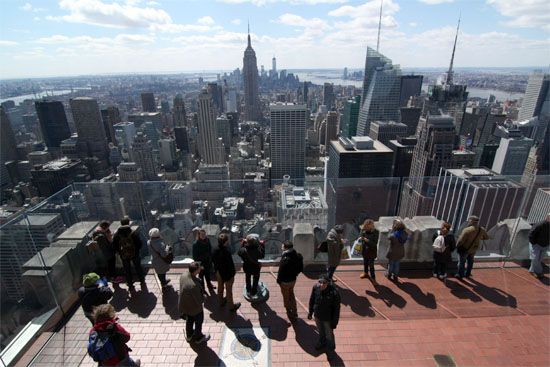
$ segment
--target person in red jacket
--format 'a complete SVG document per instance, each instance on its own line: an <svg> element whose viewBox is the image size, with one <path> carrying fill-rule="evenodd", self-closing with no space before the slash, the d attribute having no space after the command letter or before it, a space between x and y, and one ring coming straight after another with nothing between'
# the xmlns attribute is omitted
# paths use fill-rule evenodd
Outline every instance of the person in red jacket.
<svg viewBox="0 0 550 367"><path fill-rule="evenodd" d="M110 358L98 362L98 366L140 366L141 364L139 359L134 360L130 358L129 353L131 350L126 344L130 339L130 334L116 321L118 320L114 308L111 304L103 304L96 307L94 313L95 324L90 331L90 335L94 332L101 333L109 333L109 338L114 347L115 355Z"/></svg>

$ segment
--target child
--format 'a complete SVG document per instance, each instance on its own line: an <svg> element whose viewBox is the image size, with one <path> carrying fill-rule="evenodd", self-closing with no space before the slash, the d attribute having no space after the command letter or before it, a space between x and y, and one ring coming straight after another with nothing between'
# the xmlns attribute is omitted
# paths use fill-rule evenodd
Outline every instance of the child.
<svg viewBox="0 0 550 367"><path fill-rule="evenodd" d="M447 277L446 268L448 262L452 261L451 254L455 247L455 237L450 233L451 223L443 222L440 229L436 235L434 235L434 241L433 246L434 250L433 255L434 262L433 267L433 276L442 280Z"/></svg>
<svg viewBox="0 0 550 367"><path fill-rule="evenodd" d="M405 224L401 220L397 219L393 222L391 234L390 232L389 240L390 244L386 256L388 260L388 270L386 275L388 279L396 281L398 280L398 278L400 267L400 261L405 255L404 245L408 238L407 230Z"/></svg>

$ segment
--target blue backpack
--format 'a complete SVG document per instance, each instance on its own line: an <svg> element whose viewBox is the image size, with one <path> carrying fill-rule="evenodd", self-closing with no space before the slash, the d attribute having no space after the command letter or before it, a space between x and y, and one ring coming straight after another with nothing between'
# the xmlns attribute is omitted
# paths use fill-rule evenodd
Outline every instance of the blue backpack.
<svg viewBox="0 0 550 367"><path fill-rule="evenodd" d="M92 357L94 361L98 362L102 362L108 360L117 356L114 345L111 340L112 332L98 331L94 330L89 334L88 354Z"/></svg>

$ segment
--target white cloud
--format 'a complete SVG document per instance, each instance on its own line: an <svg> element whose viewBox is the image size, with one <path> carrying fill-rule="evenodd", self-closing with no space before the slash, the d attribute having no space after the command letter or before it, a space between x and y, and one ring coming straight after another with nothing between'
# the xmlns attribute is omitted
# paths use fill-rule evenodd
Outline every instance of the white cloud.
<svg viewBox="0 0 550 367"><path fill-rule="evenodd" d="M231 24L238 25L242 24L241 23L241 19L236 18L236 19L231 20Z"/></svg>
<svg viewBox="0 0 550 367"><path fill-rule="evenodd" d="M106 37L78 36L71 37L63 35L56 35L40 38L35 41L36 43L46 45L55 45L59 44L70 45L76 45L84 47L94 47L98 45L114 45L137 44L149 44L154 42L156 38L152 35L132 34L119 34L114 37Z"/></svg>
<svg viewBox="0 0 550 367"><path fill-rule="evenodd" d="M231 4L243 4L248 3L259 7L264 6L268 4L279 3L288 3L292 5L307 5L330 4L340 4L345 3L349 0L218 0L218 2L226 3Z"/></svg>
<svg viewBox="0 0 550 367"><path fill-rule="evenodd" d="M418 25L418 23L414 22L410 22L408 25L411 27L417 27Z"/></svg>
<svg viewBox="0 0 550 367"><path fill-rule="evenodd" d="M213 25L215 22L213 18L209 16L206 16L199 18L197 21L198 24L205 25Z"/></svg>
<svg viewBox="0 0 550 367"><path fill-rule="evenodd" d="M546 31L550 31L550 5L547 0L525 0L521 1L505 0L487 0L487 3L495 8L501 15L512 18L512 19L504 23L506 25L511 27L528 28L541 28Z"/></svg>
<svg viewBox="0 0 550 367"><path fill-rule="evenodd" d="M417 0L420 2L424 3L428 5L436 5L444 3L451 3L455 1L453 0Z"/></svg>
<svg viewBox="0 0 550 367"><path fill-rule="evenodd" d="M146 4L146 5L151 6L160 6L160 3L156 1L148 1Z"/></svg>
<svg viewBox="0 0 550 367"><path fill-rule="evenodd" d="M13 46L18 44L18 42L5 40L0 40L0 46Z"/></svg>
<svg viewBox="0 0 550 367"><path fill-rule="evenodd" d="M28 12L41 12L46 10L47 9L41 8L39 8L35 7L31 4L27 2L21 7L19 8L21 9Z"/></svg>
<svg viewBox="0 0 550 367"><path fill-rule="evenodd" d="M286 25L306 28L310 28L323 29L328 28L328 24L324 20L317 18L306 19L300 16L295 14L285 13L277 18L274 22Z"/></svg>

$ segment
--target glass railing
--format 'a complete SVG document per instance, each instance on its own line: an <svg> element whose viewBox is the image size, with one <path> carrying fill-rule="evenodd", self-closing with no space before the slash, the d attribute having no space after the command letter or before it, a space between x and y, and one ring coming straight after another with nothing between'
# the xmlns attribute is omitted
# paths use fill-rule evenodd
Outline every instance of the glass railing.
<svg viewBox="0 0 550 367"><path fill-rule="evenodd" d="M300 233L300 249L308 253L305 261L323 263L327 255L317 253L317 247L335 224L344 224L351 262L355 258L351 246L358 236L361 223L368 218L374 219L381 233L379 245L379 261L383 263L388 231L395 216L402 217L412 233L405 259L414 262L431 261L431 239L443 219L452 223L454 233L460 233L469 215L478 215L482 226L486 227L493 239L483 242L478 255L485 258L523 260L528 258L528 244L526 235L532 222L542 220L548 211L543 205L548 202L546 188L550 187L550 176L538 176L532 183L521 176L467 179L452 177L332 179L309 177L302 181L233 180L197 182L180 181L138 182L98 182L76 183L11 218L0 227L1 253L1 362L8 366L32 339L28 334L39 333L46 325L45 319L60 320L69 312L77 300L76 293L81 284L82 275L93 270L99 260L89 246L91 235L100 220L112 221L112 232L116 230L122 217L129 216L145 242L149 228L159 227L163 240L174 248L176 265L190 261L195 227L204 227L214 247L217 243L216 239L221 230L229 233L235 262L241 263L237 254L242 238L255 233L265 244L266 261L275 261L281 256L281 243ZM144 262L148 262L149 250L143 245L141 256Z"/></svg>

